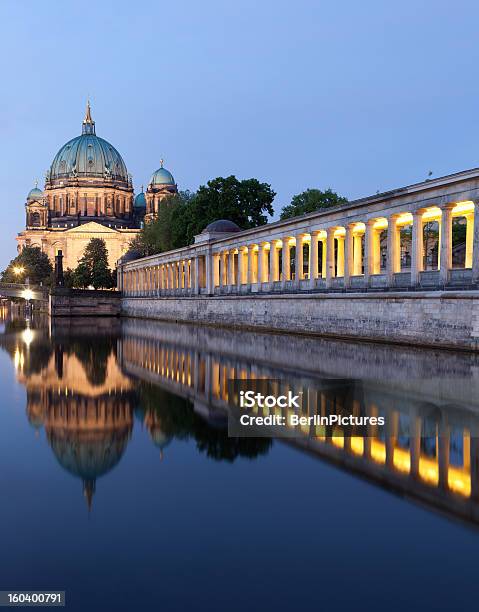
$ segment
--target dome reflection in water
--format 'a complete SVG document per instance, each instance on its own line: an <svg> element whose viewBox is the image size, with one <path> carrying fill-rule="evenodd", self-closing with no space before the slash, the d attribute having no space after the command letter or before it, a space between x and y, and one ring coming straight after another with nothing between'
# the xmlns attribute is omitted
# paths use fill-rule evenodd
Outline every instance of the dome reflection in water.
<svg viewBox="0 0 479 612"><path fill-rule="evenodd" d="M124 319L16 320L6 316L0 332L1 356L15 382L14 411L6 404L0 413L0 449L4 481L11 491L0 508L4 523L15 526L6 543L13 554L0 568L10 581L24 574L33 588L57 581L69 591L73 610L131 610L131 597L137 597L139 610L156 609L155 580L162 583L162 600L168 610L184 609L199 601L218 611L242 574L248 585L230 605L231 610L243 610L250 596L257 606L279 610L295 601L299 610L317 602L317 579L333 589L321 596L324 603L352 606L371 573L383 577L375 585L379 608L399 580L403 589L388 609L403 609L410 597L418 596L425 581L410 556L434 572L436 588L428 592L432 609L462 609L470 594L479 519L479 373L478 355L409 349ZM227 419L231 399L228 379L281 381L278 390L303 394L302 415L309 416L332 412L386 417L387 428L362 432L321 425L299 426L293 438L228 438ZM183 569L190 564L192 590L184 590ZM354 588L344 590L339 565L349 575ZM278 574L287 567L289 579L278 591ZM441 590L451 576L457 588ZM11 425L8 414L18 416L21 424ZM443 541L452 564L444 563ZM21 492L11 486L18 480ZM90 605L92 594L100 600ZM254 582L261 568L261 582Z"/></svg>

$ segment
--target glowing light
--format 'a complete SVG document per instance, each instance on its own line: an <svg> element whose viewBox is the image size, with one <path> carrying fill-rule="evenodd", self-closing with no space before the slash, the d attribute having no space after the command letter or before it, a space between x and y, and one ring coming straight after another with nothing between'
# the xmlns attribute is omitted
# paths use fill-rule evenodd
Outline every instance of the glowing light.
<svg viewBox="0 0 479 612"><path fill-rule="evenodd" d="M387 229L388 225L387 219L383 217L383 218L376 219L376 220L373 226L373 229L378 230L382 230Z"/></svg>
<svg viewBox="0 0 479 612"><path fill-rule="evenodd" d="M29 327L22 332L22 338L27 347L31 344L34 338L34 333Z"/></svg>
<svg viewBox="0 0 479 612"><path fill-rule="evenodd" d="M344 435L341 429L335 428L334 427L332 434L331 442L336 446L339 448L344 448Z"/></svg>
<svg viewBox="0 0 479 612"><path fill-rule="evenodd" d="M13 269L14 274L19 275L23 273L24 273L25 269L24 267L20 266L15 266Z"/></svg>
<svg viewBox="0 0 479 612"><path fill-rule="evenodd" d="M364 441L362 437L357 436L353 436L350 441L351 451L356 454L358 455L362 455L364 451Z"/></svg>
<svg viewBox="0 0 479 612"><path fill-rule="evenodd" d="M384 442L372 439L371 442L371 458L378 463L385 463L386 457L386 450Z"/></svg>
<svg viewBox="0 0 479 612"><path fill-rule="evenodd" d="M471 201L466 201L457 203L452 212L453 215L457 215L470 213L474 212L474 203Z"/></svg>
<svg viewBox="0 0 479 612"><path fill-rule="evenodd" d="M439 479L438 466L436 460L432 460L427 458L421 457L419 463L419 474L422 480L423 480L429 484L435 485L437 486Z"/></svg>
<svg viewBox="0 0 479 612"><path fill-rule="evenodd" d="M413 218L411 213L401 213L398 218L396 225L399 226L409 225L413 223Z"/></svg>
<svg viewBox="0 0 479 612"><path fill-rule="evenodd" d="M411 464L410 455L409 451L401 448L395 448L394 451L393 464L396 469L401 472L408 473L410 472L410 468Z"/></svg>
<svg viewBox="0 0 479 612"><path fill-rule="evenodd" d="M353 234L357 234L365 232L366 228L365 223L361 222L359 222L355 224L353 230Z"/></svg>
<svg viewBox="0 0 479 612"><path fill-rule="evenodd" d="M450 467L448 471L448 486L450 490L463 496L470 497L471 493L471 479L470 474L461 470L457 468Z"/></svg>
<svg viewBox="0 0 479 612"><path fill-rule="evenodd" d="M426 212L422 215L422 220L425 222L436 220L440 220L441 218L442 212L440 208L436 207L430 207L432 208L428 208Z"/></svg>
<svg viewBox="0 0 479 612"><path fill-rule="evenodd" d="M33 292L29 289L25 289L22 293L22 297L26 300L32 300L33 298Z"/></svg>
<svg viewBox="0 0 479 612"><path fill-rule="evenodd" d="M14 354L14 366L16 370L23 368L24 364L24 355L17 347Z"/></svg>

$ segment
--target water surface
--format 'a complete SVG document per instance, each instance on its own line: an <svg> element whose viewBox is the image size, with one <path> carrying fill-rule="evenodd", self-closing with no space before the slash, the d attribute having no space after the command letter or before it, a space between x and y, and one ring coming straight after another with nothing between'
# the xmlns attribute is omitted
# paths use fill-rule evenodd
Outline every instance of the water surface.
<svg viewBox="0 0 479 612"><path fill-rule="evenodd" d="M66 590L68 610L217 610L272 609L462 610L473 606L477 596L476 562L479 551L479 451L474 433L479 413L479 358L473 355L250 333L132 320L14 320L5 313L0 332L0 446L1 534L0 589ZM289 440L228 438L225 419L228 378L278 378L286 385L303 389L320 405L352 403L363 413L387 413L390 431L367 438L339 438L323 430Z"/></svg>

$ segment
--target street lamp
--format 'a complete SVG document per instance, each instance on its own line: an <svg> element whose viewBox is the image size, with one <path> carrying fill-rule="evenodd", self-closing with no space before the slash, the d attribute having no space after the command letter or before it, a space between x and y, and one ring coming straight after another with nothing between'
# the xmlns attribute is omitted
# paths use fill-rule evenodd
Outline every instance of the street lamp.
<svg viewBox="0 0 479 612"><path fill-rule="evenodd" d="M24 273L25 272L25 268L22 266L14 266L13 269L14 274L17 276L18 276Z"/></svg>

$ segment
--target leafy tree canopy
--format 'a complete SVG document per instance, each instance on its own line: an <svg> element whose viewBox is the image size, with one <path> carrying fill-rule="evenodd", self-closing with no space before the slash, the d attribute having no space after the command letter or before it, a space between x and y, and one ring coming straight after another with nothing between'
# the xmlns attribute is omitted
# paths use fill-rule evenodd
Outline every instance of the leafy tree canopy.
<svg viewBox="0 0 479 612"><path fill-rule="evenodd" d="M328 208L339 205L346 204L348 200L329 189L322 191L318 189L307 189L307 190L293 197L290 204L284 207L281 212L280 219L286 219L294 217L319 210Z"/></svg>
<svg viewBox="0 0 479 612"><path fill-rule="evenodd" d="M77 267L72 274L72 283L74 287L81 288L87 288L93 286L96 290L101 288L108 289L115 286L114 277L108 265L108 253L104 239L99 238L91 238Z"/></svg>
<svg viewBox="0 0 479 612"><path fill-rule="evenodd" d="M266 224L268 219L267 215L273 215L272 203L276 194L268 183L261 183L256 179L238 180L234 175L226 178L219 177L200 187L197 193L183 192L161 201L157 218L143 228L139 235L132 243L132 248L144 256L186 246L192 243L195 235L200 234L208 224L219 219L233 220L242 230Z"/></svg>
<svg viewBox="0 0 479 612"><path fill-rule="evenodd" d="M186 237L187 229L185 225L187 219L190 215L190 208L194 195L187 191L184 191L168 197L161 202L158 215L155 220L145 225L139 234L131 243L131 249L139 252L141 255L146 256L186 246Z"/></svg>
<svg viewBox="0 0 479 612"><path fill-rule="evenodd" d="M195 208L195 221L194 234L198 234L210 223L219 219L226 219L234 222L242 229L248 229L266 224L268 220L267 214L272 216L274 211L272 204L276 194L269 184L260 182L253 178L239 181L234 175L225 178L219 177L208 182L206 186L201 186L198 191L194 200Z"/></svg>
<svg viewBox="0 0 479 612"><path fill-rule="evenodd" d="M30 283L48 285L50 284L53 271L53 267L47 255L38 247L26 246L15 258L11 260L7 267L2 273L1 281L11 283L23 283L28 278Z"/></svg>

